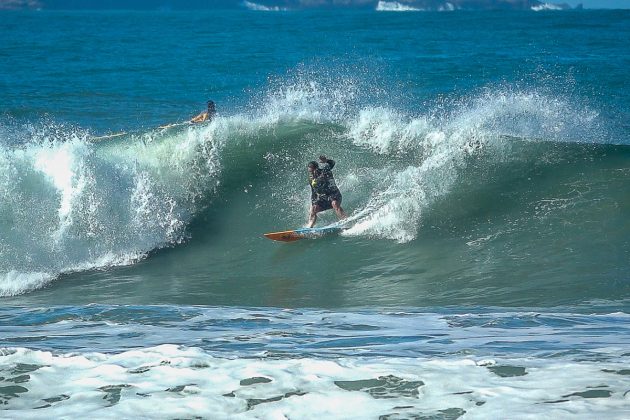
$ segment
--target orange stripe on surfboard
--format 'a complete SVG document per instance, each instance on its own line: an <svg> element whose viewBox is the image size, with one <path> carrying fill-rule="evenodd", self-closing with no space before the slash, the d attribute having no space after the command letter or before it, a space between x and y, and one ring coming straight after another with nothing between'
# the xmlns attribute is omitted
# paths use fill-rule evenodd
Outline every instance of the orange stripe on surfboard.
<svg viewBox="0 0 630 420"><path fill-rule="evenodd" d="M297 240L304 239L304 235L298 233L294 230L290 230L288 231L277 232L269 233L265 233L264 236L272 240L286 242L292 242Z"/></svg>

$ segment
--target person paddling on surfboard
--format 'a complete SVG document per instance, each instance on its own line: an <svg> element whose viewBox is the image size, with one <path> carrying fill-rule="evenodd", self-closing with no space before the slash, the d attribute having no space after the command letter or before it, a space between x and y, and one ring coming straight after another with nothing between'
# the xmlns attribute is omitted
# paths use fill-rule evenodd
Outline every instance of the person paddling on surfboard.
<svg viewBox="0 0 630 420"><path fill-rule="evenodd" d="M210 121L212 120L216 113L215 103L211 100L207 102L207 106L208 106L207 110L194 117L190 120L190 123L199 123L203 122Z"/></svg>
<svg viewBox="0 0 630 420"><path fill-rule="evenodd" d="M342 198L341 192L336 185L332 171L335 164L334 160L326 158L323 154L319 159L319 163L314 161L309 162L307 166L309 174L309 183L311 187L311 206L309 218L308 227L313 227L317 220L317 213L331 209L334 209L339 219L344 219L348 217L341 206Z"/></svg>

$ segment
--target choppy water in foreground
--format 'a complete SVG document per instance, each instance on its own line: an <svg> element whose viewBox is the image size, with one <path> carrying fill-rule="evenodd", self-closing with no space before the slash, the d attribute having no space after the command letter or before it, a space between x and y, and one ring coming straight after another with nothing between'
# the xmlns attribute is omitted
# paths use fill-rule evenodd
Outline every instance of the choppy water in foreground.
<svg viewBox="0 0 630 420"><path fill-rule="evenodd" d="M98 417L221 418L456 418L625 417L630 397L628 325L630 250L630 156L628 50L630 15L626 12L499 13L255 12L228 11L197 13L0 13L0 76L0 386L1 418L79 417L89 412ZM309 209L305 164L323 152L338 161L334 172L352 220L343 235L285 245L267 241L261 233L303 226ZM160 124L187 120L210 97L218 103L219 115L211 124L157 129ZM98 136L121 131L125 135L97 140ZM324 215L321 224L334 221L333 215Z"/></svg>
<svg viewBox="0 0 630 420"><path fill-rule="evenodd" d="M456 418L466 413L475 418L524 416L585 417L599 414L621 418L627 413L629 340L628 314L584 315L530 312L491 312L475 307L468 313L452 310L378 312L372 311L337 312L314 310L132 306L125 307L89 306L42 309L5 309L1 313L3 341L0 398L16 417L72 416L89 411L98 417L135 416L138 410L148 417L172 417L198 415L205 417L307 417L366 418L382 416L389 418Z"/></svg>

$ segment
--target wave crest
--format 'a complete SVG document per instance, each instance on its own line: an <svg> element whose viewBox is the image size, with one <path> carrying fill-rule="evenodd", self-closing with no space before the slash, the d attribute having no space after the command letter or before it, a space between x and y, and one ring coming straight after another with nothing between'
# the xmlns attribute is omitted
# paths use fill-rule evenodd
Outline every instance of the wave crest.
<svg viewBox="0 0 630 420"><path fill-rule="evenodd" d="M4 199L0 205L0 214L3 221L0 225L0 296L11 295L39 286L61 273L124 264L141 258L153 249L181 242L185 237L185 226L199 208L199 201L216 183L220 170L218 155L221 142L214 141L213 127L191 128L172 135L151 132L138 136L129 136L110 142L92 143L86 133L81 139L70 132L66 133L66 141L60 140L58 127L44 126L40 127L40 133L56 133L43 141L38 138L27 139L22 147L3 146L0 150L0 173L5 174L0 180L0 194ZM27 279L19 282L21 286L15 287L17 278Z"/></svg>

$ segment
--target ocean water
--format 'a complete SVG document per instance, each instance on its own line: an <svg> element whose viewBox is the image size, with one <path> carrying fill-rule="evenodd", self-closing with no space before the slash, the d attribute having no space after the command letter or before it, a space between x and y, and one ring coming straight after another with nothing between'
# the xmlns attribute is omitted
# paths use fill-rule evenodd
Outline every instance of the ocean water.
<svg viewBox="0 0 630 420"><path fill-rule="evenodd" d="M196 12L0 12L0 418L340 418L344 419L567 418L627 418L630 407L630 80L630 12L624 11L503 12L237 11ZM341 235L281 245L263 238L262 233L300 227L307 222L309 199L306 164L322 153L336 160L335 175L351 222ZM203 109L208 98L217 102L218 116L210 123L192 126L184 122ZM323 213L319 225L335 222L335 215Z"/></svg>

